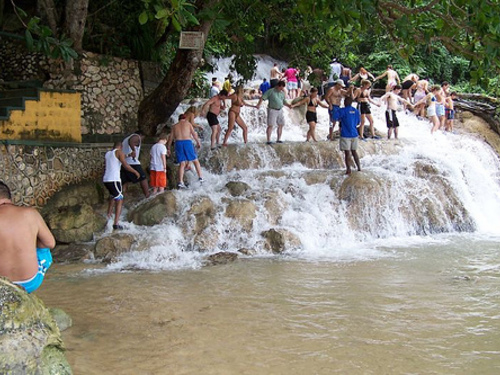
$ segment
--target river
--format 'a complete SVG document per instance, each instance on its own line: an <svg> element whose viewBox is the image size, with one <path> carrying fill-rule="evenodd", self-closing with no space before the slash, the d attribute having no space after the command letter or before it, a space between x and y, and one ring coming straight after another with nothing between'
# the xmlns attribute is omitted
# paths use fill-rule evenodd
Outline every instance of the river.
<svg viewBox="0 0 500 375"><path fill-rule="evenodd" d="M298 163L277 168L284 174L262 173L272 171L273 154L269 151L260 170L233 170L221 175L204 170L205 185L174 193L186 207L208 195L216 207L225 207L230 198L224 186L229 181L243 181L253 188L246 198L254 202L258 210L250 229L243 229L219 211L208 229L216 236L213 252L253 249L253 256L242 256L232 264L202 268L204 254L193 250L192 237L184 235L193 223L187 220L170 220L151 228L127 224L127 230L149 248L127 253L108 266L90 264L53 266L38 294L48 306L61 307L73 317L74 326L63 333L68 359L76 374L287 374L500 374L500 163L494 151L477 137L463 133L458 124L456 134L430 133L430 124L400 112L400 140L367 140L393 148L393 153L373 153L361 158L362 170L382 187L376 191L364 190L356 216L351 214L355 204L337 196L337 184L305 183L304 176L311 171ZM275 226L285 228L299 239L303 247L274 256L262 248L261 232ZM239 148L274 147L261 145L265 140L264 110L243 108L242 114L249 127L250 144ZM288 122L283 137L286 143L304 142L307 126L296 111L287 113ZM271 191L283 202L278 220L272 224L260 197ZM318 138L324 140L328 131L326 111L319 107ZM373 105L376 128L384 135L386 131L383 111ZM229 143L241 143L241 131L234 131ZM332 177L340 185L345 177L340 169Z"/></svg>
<svg viewBox="0 0 500 375"><path fill-rule="evenodd" d="M398 246L394 241L380 242L372 259L343 261L317 261L287 258L262 258L244 259L232 264L191 270L116 273L82 270L83 266L56 265L38 294L47 305L61 307L72 316L75 325L63 334L69 361L76 374L382 374L498 374L500 370L500 288L499 237L488 237L466 234L407 239L405 246Z"/></svg>

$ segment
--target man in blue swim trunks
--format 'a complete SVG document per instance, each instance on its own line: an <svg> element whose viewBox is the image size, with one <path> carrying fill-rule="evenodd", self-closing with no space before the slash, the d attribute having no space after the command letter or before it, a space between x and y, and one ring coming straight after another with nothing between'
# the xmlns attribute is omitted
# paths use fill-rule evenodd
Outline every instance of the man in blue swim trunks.
<svg viewBox="0 0 500 375"><path fill-rule="evenodd" d="M174 125L171 130L171 137L168 138L167 149L167 156L171 156L171 144L174 139L175 141L175 151L177 160L180 164L178 174L178 189L184 189L188 187L183 182L185 166L192 161L194 165L199 178L199 182L203 184L203 181L200 164L198 159L192 142L193 137L199 149L201 144L197 135L190 121L186 121L186 115L182 114L179 117L179 122Z"/></svg>
<svg viewBox="0 0 500 375"><path fill-rule="evenodd" d="M22 287L29 293L35 291L42 283L46 272L52 263L50 249L54 248L56 243L54 237L41 216L35 208L15 206L12 202L10 190L6 184L0 181L0 275L9 279L14 283Z"/></svg>

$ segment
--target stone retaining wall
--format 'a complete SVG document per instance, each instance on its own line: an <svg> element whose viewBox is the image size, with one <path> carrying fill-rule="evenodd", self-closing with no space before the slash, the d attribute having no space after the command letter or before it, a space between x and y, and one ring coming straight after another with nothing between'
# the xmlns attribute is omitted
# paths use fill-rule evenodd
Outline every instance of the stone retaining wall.
<svg viewBox="0 0 500 375"><path fill-rule="evenodd" d="M144 91L149 92L162 80L161 71L158 64L141 62L87 52L71 64L64 64L59 61L52 60L38 53L31 53L26 50L23 41L0 37L0 81L41 81L44 88L74 90L81 93L81 135L121 134L130 133L138 128L137 119L138 106L144 96ZM144 83L141 77L145 77Z"/></svg>
<svg viewBox="0 0 500 375"><path fill-rule="evenodd" d="M104 153L109 150L111 145L97 144L85 144L73 145L69 144L55 145L32 145L10 144L3 141L0 145L0 172L1 178L10 188L13 194L13 200L15 204L41 207L45 205L50 197L65 186L79 183L88 180L101 180L104 167Z"/></svg>

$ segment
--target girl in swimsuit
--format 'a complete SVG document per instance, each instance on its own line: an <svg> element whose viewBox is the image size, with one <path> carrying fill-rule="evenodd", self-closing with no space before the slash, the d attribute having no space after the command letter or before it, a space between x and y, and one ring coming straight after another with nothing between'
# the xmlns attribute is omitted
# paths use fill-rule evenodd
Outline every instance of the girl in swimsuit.
<svg viewBox="0 0 500 375"><path fill-rule="evenodd" d="M428 81L424 79L420 80L416 83L416 91L414 95L414 102L416 103L421 102L422 99L425 98L428 92ZM418 116L425 117L425 104L423 101L418 107L415 103L414 107L415 109L415 114Z"/></svg>
<svg viewBox="0 0 500 375"><path fill-rule="evenodd" d="M419 102L415 103L415 106L424 104L422 105L427 106L427 116L433 125L431 132L432 133L439 129L440 125L440 121L436 113L436 104L437 100L435 94L442 88L439 86L433 86L430 92L423 98Z"/></svg>
<svg viewBox="0 0 500 375"><path fill-rule="evenodd" d="M235 123L239 125L243 131L243 135L244 143L247 144L247 137L248 131L247 127L240 114L241 107L245 105L251 107L258 108L256 106L246 103L243 98L244 94L243 86L239 85L236 89L235 92L228 97L231 101L231 106L228 112L228 128L225 134L222 146L227 146L227 142L230 135L234 128Z"/></svg>
<svg viewBox="0 0 500 375"><path fill-rule="evenodd" d="M310 91L310 96L306 97L299 101L293 104L291 108L307 104L306 120L309 125L309 129L306 136L306 143L311 139L316 142L317 142L315 131L317 120L317 114L316 109L319 105L325 108L330 107L326 104L322 103L318 96L318 89L313 87Z"/></svg>
<svg viewBox="0 0 500 375"><path fill-rule="evenodd" d="M371 98L371 82L367 80L361 80L361 88L356 89L353 96L356 101L357 99L359 109L361 114L360 124L359 129L359 138L364 140L364 128L365 118L367 118L369 122L371 137L373 138L377 138L374 131L374 122L373 117L371 113L370 103L381 106Z"/></svg>

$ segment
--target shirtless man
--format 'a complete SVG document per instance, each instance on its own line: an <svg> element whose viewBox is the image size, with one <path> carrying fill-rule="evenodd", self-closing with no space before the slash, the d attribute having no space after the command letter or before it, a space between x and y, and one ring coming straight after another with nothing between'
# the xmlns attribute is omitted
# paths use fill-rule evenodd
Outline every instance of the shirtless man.
<svg viewBox="0 0 500 375"><path fill-rule="evenodd" d="M212 150L219 146L220 135L221 133L221 129L218 117L221 111L225 109L225 104L224 100L228 98L228 90L222 89L219 94L213 97L206 102L203 106L201 111L201 115L206 117L210 126L212 131L211 138L211 148Z"/></svg>
<svg viewBox="0 0 500 375"><path fill-rule="evenodd" d="M279 69L277 65L279 64L275 63L274 64L274 65L270 72L270 88L274 88L282 77L282 74Z"/></svg>
<svg viewBox="0 0 500 375"><path fill-rule="evenodd" d="M400 97L399 94L401 91L401 86L396 85L392 90L381 97L381 101L387 103L386 116L386 121L388 129L388 139L390 139L394 128L394 135L396 140L398 137L398 132L399 122L396 114L398 107L398 102L404 103L409 106L413 105L407 100Z"/></svg>
<svg viewBox="0 0 500 375"><path fill-rule="evenodd" d="M329 89L326 94L324 99L328 103L329 107L330 123L328 139L333 141L333 133L336 122L339 120L339 114L342 98L352 94L354 86L353 84L349 90L345 90L345 82L341 79L336 79L334 86Z"/></svg>
<svg viewBox="0 0 500 375"><path fill-rule="evenodd" d="M45 273L52 263L52 257L49 250L54 248L56 243L52 234L37 210L33 208L16 206L12 203L10 190L7 185L0 181L0 275L9 279L15 284L21 286L29 293L35 291L42 283Z"/></svg>
<svg viewBox="0 0 500 375"><path fill-rule="evenodd" d="M387 76L387 79L386 92L390 92L394 86L399 85L401 84L400 79L398 73L394 70L393 69L392 65L388 65L387 69L383 74L379 76L374 79L374 83L378 80Z"/></svg>
<svg viewBox="0 0 500 375"><path fill-rule="evenodd" d="M203 181L200 164L193 146L192 137L196 141L197 147L200 148L201 144L197 135L191 123L187 121L185 115L181 114L179 117L179 122L173 125L171 131L171 135L168 139L167 146L167 156L170 156L171 152L171 145L173 140L175 140L175 151L177 160L180 164L178 172L178 188L184 189L188 187L183 182L185 168L187 164L192 161L194 165L199 178L199 182L203 184Z"/></svg>

